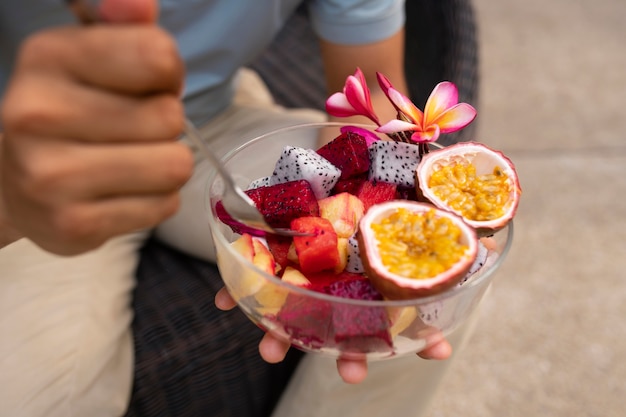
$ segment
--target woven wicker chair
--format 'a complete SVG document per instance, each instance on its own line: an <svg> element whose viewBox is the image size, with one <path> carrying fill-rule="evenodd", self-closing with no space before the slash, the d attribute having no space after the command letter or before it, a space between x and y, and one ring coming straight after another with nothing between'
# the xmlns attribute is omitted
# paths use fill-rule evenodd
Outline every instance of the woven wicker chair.
<svg viewBox="0 0 626 417"><path fill-rule="evenodd" d="M269 415L302 353L292 350L283 364L269 365L261 360L257 350L257 343L263 333L236 309L227 313L216 310L213 301L215 293L222 286L216 267L178 252L151 238L142 250L133 305L136 314L133 323L136 363L132 396L127 417L183 417L210 416L261 417ZM461 100L476 104L478 89L478 65L475 22L469 0L407 0L407 17L406 69L411 98L421 107L435 84L443 79L457 83ZM278 102L285 106L323 108L326 95L318 47L303 9L298 9L269 50L251 65L264 79ZM444 143L472 139L472 127L442 139Z"/></svg>

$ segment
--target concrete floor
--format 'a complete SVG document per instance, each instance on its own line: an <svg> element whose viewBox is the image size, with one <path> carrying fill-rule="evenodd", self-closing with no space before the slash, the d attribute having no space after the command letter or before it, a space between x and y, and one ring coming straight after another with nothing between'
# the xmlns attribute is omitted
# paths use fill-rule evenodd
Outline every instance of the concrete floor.
<svg viewBox="0 0 626 417"><path fill-rule="evenodd" d="M514 246L495 281L494 290L484 306L482 320L467 348L462 351L434 401L429 417L619 417L626 416L626 213L626 0L475 0L480 33L482 91L479 116L480 140L504 151L517 165L524 193L516 220Z"/></svg>

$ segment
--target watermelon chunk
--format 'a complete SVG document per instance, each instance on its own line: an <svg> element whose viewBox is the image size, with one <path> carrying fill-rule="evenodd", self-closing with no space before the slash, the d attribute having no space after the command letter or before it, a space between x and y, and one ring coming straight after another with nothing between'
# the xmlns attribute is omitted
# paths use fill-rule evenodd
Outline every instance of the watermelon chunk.
<svg viewBox="0 0 626 417"><path fill-rule="evenodd" d="M396 197L397 185L390 183L379 181L374 181L370 180L363 183L355 195L363 202L365 211L366 212L372 205L395 199Z"/></svg>
<svg viewBox="0 0 626 417"><path fill-rule="evenodd" d="M325 218L308 216L310 217L302 217L292 220L290 226L292 230L312 234L312 236L297 236L292 239L294 243L301 271L306 274L337 268L341 261L338 246L338 237L331 222Z"/></svg>

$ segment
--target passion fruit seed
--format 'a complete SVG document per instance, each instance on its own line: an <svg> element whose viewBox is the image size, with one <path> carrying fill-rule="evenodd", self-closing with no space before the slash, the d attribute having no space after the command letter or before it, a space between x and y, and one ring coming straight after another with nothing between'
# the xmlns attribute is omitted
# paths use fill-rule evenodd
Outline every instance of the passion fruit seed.
<svg viewBox="0 0 626 417"><path fill-rule="evenodd" d="M461 244L462 230L447 217L437 217L434 209L423 212L414 212L405 208L398 208L380 221L371 225L378 247L381 262L390 272L407 278L422 279L433 277L447 270L460 260L467 250L467 245Z"/></svg>
<svg viewBox="0 0 626 417"><path fill-rule="evenodd" d="M460 212L465 218L475 221L486 221L496 219L505 214L510 192L510 182L508 177L501 167L496 166L490 174L477 175L475 166L466 160L462 160L442 166L433 172L428 183L434 195L450 206L454 210Z"/></svg>

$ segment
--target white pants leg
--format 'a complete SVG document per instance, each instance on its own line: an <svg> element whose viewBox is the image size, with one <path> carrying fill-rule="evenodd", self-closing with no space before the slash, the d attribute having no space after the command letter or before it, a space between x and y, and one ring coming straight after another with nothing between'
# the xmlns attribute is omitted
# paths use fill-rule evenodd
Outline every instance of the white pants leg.
<svg viewBox="0 0 626 417"><path fill-rule="evenodd" d="M53 256L41 250L25 238L0 250L0 417L65 417L76 416L109 417L122 415L126 409L131 387L133 354L130 324L132 317L130 299L137 260L137 251L146 234L135 234L112 240L99 249L77 257L68 258Z"/></svg>

